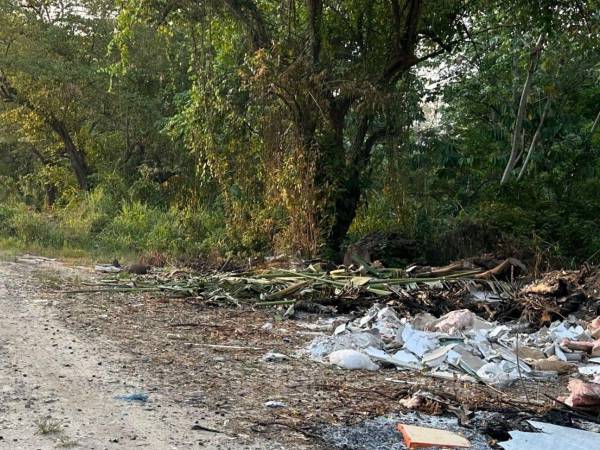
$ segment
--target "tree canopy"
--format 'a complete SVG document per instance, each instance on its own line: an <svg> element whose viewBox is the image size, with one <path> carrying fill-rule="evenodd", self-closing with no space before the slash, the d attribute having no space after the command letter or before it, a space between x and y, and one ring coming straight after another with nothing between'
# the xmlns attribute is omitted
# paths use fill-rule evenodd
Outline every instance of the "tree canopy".
<svg viewBox="0 0 600 450"><path fill-rule="evenodd" d="M167 242L179 242L178 249L240 252L293 251L304 254L337 253L346 241L376 230L394 231L420 241L423 252L452 259L461 251L439 247L466 222L529 242L532 251L582 259L600 248L598 230L600 74L600 5L597 0L566 1L426 0L139 0L29 1L0 0L0 157L2 161L0 199L48 213L64 223L66 214L104 196L111 206L85 230L108 238L124 232L133 207L169 216L170 228L157 232ZM23 232L6 225L16 235Z"/></svg>

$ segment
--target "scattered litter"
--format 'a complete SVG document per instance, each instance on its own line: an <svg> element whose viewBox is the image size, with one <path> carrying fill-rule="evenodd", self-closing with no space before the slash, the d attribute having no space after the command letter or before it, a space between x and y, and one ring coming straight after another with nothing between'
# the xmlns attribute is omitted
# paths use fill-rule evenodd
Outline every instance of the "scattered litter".
<svg viewBox="0 0 600 450"><path fill-rule="evenodd" d="M469 310L455 310L439 318L427 313L421 313L412 318L399 318L392 308L376 304L361 317L337 327L331 336L318 336L306 347L306 351L312 359L333 364L343 368L356 368L376 370L375 360L381 367L394 366L399 369L430 370L432 376L449 379L460 379L473 382L482 381L493 386L507 386L519 379L528 377L548 379L574 371L584 359L584 350L590 350L595 344L582 322L572 318L554 322L536 332L527 334L520 331L523 327L518 323L499 324L485 321ZM597 369L592 367L583 368L583 373L591 375L600 374L600 364Z"/></svg>
<svg viewBox="0 0 600 450"><path fill-rule="evenodd" d="M212 306L277 307L274 317L285 342L295 342L288 334L311 335L315 338L301 352L315 361L350 370L418 370L431 377L506 387L520 379L552 380L571 373L582 378L569 380L568 396L557 399L570 406L600 411L600 318L597 314L598 271L586 266L579 270L547 272L539 281L524 277L525 267L513 258L484 257L460 261L441 267L414 265L405 269L384 267L376 262L354 259L354 264L328 271L325 264L297 265L293 271L272 267L244 271L172 274L156 271L150 276L128 273L128 279L108 265L98 265L96 270L107 274L86 289L66 292L159 292L162 296L183 297ZM411 389L397 399L404 407L418 409L420 404L439 406L434 388L415 391L408 381L399 381ZM257 351L253 358L268 362L288 361L290 356L260 347L230 345L188 343L217 350ZM395 422L461 432L479 449L478 436L438 423L428 423L421 417L412 422L402 415ZM354 444L344 448L403 448L393 422L385 422L385 435L396 439L378 447ZM544 403L530 395L522 411ZM306 319L304 313L326 313L329 319ZM260 322L255 327L264 331L274 330L273 322ZM274 408L286 406L282 401L269 400L264 407ZM147 401L131 396L120 396L126 401Z"/></svg>
<svg viewBox="0 0 600 450"><path fill-rule="evenodd" d="M284 402L280 401L273 400L269 400L264 403L264 406L270 408L283 408L286 406Z"/></svg>
<svg viewBox="0 0 600 450"><path fill-rule="evenodd" d="M94 269L96 272L103 273L118 273L122 271L122 267L115 266L110 264L97 264L99 265L95 265Z"/></svg>
<svg viewBox="0 0 600 450"><path fill-rule="evenodd" d="M266 362L282 362L287 361L290 359L287 355L279 353L271 352L267 352L261 359Z"/></svg>
<svg viewBox="0 0 600 450"><path fill-rule="evenodd" d="M147 393L143 392L134 392L134 393L115 396L115 399L121 400L129 402L139 402L144 403L148 401L149 396Z"/></svg>
<svg viewBox="0 0 600 450"><path fill-rule="evenodd" d="M197 431L205 431L215 433L223 433L223 431L222 431L196 423L191 428L192 430Z"/></svg>

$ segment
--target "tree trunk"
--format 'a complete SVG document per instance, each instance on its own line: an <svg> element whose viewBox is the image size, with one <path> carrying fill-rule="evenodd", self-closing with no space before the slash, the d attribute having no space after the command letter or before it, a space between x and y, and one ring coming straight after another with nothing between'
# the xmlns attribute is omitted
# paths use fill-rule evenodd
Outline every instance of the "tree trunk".
<svg viewBox="0 0 600 450"><path fill-rule="evenodd" d="M64 141L65 146L65 150L69 157L70 163L76 177L78 185L81 190L89 190L89 185L87 179L89 172L83 153L76 148L73 143L69 137L69 141Z"/></svg>
<svg viewBox="0 0 600 450"><path fill-rule="evenodd" d="M327 238L327 244L336 254L340 249L350 227L355 219L362 193L360 175L358 171L350 169L346 178L343 182L343 186L338 189L335 196L335 210L333 224Z"/></svg>
<svg viewBox="0 0 600 450"><path fill-rule="evenodd" d="M344 147L344 128L345 122L344 117L338 117L339 135L338 148L335 152L343 157L338 169L330 174L337 179L337 189L333 191L333 222L327 237L327 244L334 252L338 252L355 218L365 186L371 176L371 158L373 148L381 139L387 135L389 130L385 128L371 129L372 117L366 114L359 119L358 125L354 126L355 131L353 140L347 151Z"/></svg>
<svg viewBox="0 0 600 450"><path fill-rule="evenodd" d="M68 157L79 187L82 190L88 190L89 188L88 180L89 170L86 162L84 153L77 148L70 134L63 123L54 117L51 116L45 119L48 124L57 134L63 143L64 150Z"/></svg>
<svg viewBox="0 0 600 450"><path fill-rule="evenodd" d="M541 33L532 52L526 79L524 85L520 98L519 106L515 122L513 133L511 152L500 182L501 186L506 183L518 161L522 148L522 135L523 123L526 112L527 102L531 88L532 80L538 64L545 39L545 35Z"/></svg>
<svg viewBox="0 0 600 450"><path fill-rule="evenodd" d="M56 201L58 193L57 188L55 184L51 182L47 182L45 186L46 196L46 205L48 208L52 208L52 207Z"/></svg>
<svg viewBox="0 0 600 450"><path fill-rule="evenodd" d="M73 141L67 128L63 122L58 119L51 113L46 112L37 107L26 97L22 95L13 87L4 73L0 69L0 97L7 101L12 102L25 107L41 117L46 124L58 135L63 144L65 152L69 158L73 170L76 177L79 188L83 190L88 190L88 183L87 178L89 174L89 170L87 166L84 153L78 149Z"/></svg>

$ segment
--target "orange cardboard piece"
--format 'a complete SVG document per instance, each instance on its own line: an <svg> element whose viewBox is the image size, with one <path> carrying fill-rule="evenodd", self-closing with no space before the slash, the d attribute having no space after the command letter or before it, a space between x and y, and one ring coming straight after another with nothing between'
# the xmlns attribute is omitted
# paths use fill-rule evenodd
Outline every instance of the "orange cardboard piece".
<svg viewBox="0 0 600 450"><path fill-rule="evenodd" d="M467 439L455 433L444 430L403 424L398 424L397 427L403 436L404 442L409 449L414 449L430 447L441 448L470 448L471 444Z"/></svg>

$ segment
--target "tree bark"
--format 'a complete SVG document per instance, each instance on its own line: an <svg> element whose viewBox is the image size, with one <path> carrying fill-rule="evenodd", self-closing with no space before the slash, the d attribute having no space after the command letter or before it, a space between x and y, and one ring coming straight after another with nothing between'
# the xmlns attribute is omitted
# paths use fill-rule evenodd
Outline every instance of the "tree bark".
<svg viewBox="0 0 600 450"><path fill-rule="evenodd" d="M307 0L307 7L309 15L308 32L309 30L309 38L311 46L311 54L313 62L315 65L319 63L321 47L321 26L323 6L322 0Z"/></svg>
<svg viewBox="0 0 600 450"><path fill-rule="evenodd" d="M51 115L45 119L47 123L60 138L63 144L64 150L68 157L79 187L82 190L89 190L89 185L87 179L89 175L89 169L86 162L85 155L77 147L63 122Z"/></svg>

